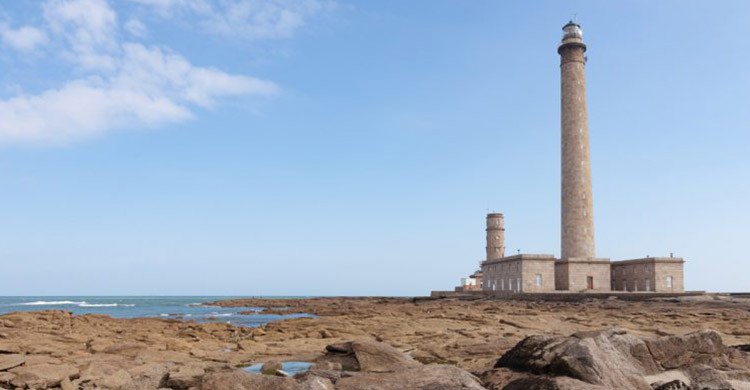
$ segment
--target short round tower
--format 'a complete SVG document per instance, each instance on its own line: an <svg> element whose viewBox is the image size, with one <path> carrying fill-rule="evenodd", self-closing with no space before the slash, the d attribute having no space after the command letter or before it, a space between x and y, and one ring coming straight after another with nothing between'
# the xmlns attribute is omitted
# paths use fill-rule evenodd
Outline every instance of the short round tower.
<svg viewBox="0 0 750 390"><path fill-rule="evenodd" d="M486 260L491 260L505 257L504 228L504 217L502 213L488 213L486 221Z"/></svg>

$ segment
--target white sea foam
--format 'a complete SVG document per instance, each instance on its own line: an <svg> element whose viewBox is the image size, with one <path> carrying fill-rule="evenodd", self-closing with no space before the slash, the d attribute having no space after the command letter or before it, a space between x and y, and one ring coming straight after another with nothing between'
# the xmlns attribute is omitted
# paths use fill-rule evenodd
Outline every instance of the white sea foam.
<svg viewBox="0 0 750 390"><path fill-rule="evenodd" d="M77 305L79 306L86 302L64 301L34 301L36 302L31 302L19 303L15 305L22 306L32 306L55 305Z"/></svg>
<svg viewBox="0 0 750 390"><path fill-rule="evenodd" d="M19 306L53 306L70 305L74 305L80 307L116 307L120 306L125 307L132 307L136 305L134 304L105 303L89 303L85 301L69 301L40 301L28 302L13 304Z"/></svg>
<svg viewBox="0 0 750 390"><path fill-rule="evenodd" d="M208 317L228 317L234 315L234 313L215 313L216 312L206 315Z"/></svg>

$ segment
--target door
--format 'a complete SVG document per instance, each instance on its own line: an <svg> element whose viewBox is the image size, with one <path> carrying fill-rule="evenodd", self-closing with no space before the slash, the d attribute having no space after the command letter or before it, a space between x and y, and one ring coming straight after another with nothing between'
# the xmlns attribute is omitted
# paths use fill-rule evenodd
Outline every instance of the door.
<svg viewBox="0 0 750 390"><path fill-rule="evenodd" d="M588 290L592 290L594 289L593 278L592 276L587 276L587 288Z"/></svg>

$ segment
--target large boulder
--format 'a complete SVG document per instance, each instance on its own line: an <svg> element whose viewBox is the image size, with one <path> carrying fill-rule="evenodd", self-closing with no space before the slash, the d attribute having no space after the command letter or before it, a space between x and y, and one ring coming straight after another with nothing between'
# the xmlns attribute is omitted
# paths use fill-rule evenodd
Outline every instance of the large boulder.
<svg viewBox="0 0 750 390"><path fill-rule="evenodd" d="M345 370L371 372L393 372L407 368L421 365L409 356L386 343L368 340L359 340L338 344L333 344L326 347L326 355L319 359L319 364L326 365L330 364L340 366Z"/></svg>
<svg viewBox="0 0 750 390"><path fill-rule="evenodd" d="M554 376L567 376L591 384L614 388L651 390L651 386L643 378L643 372L652 367L654 363L646 359L646 365L632 357L631 350L642 350L645 345L642 340L619 329L610 329L602 332L587 332L577 333L568 338L558 338L547 336L532 336L523 340L498 360L495 367L505 367L522 371L529 371L536 374L546 374Z"/></svg>
<svg viewBox="0 0 750 390"><path fill-rule="evenodd" d="M510 375L485 375L492 389L554 389L599 387L607 389L640 390L679 388L683 386L704 389L728 389L750 387L750 367L743 363L747 361L743 352L725 347L719 334L713 331L701 331L681 336L667 336L654 339L643 340L621 329L613 328L600 331L576 333L568 337L558 337L543 335L529 337L521 341L498 360L494 367L510 369L528 375L514 378ZM508 378L507 382L493 381Z"/></svg>
<svg viewBox="0 0 750 390"><path fill-rule="evenodd" d="M455 366L443 365L423 365L404 369L390 373L364 373L340 379L336 382L336 390L401 390L405 389L416 390L451 390L468 389L481 390L485 389L477 378L471 374Z"/></svg>

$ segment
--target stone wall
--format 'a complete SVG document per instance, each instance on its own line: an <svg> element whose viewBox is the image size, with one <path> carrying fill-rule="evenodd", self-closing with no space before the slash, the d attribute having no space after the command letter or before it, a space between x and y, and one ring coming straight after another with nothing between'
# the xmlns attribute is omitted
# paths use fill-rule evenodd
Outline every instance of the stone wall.
<svg viewBox="0 0 750 390"><path fill-rule="evenodd" d="M555 262L556 284L556 289L560 290L577 291L610 291L611 287L611 282L610 263L609 259L569 259ZM593 288L589 288L589 282L588 278L592 278Z"/></svg>
<svg viewBox="0 0 750 390"><path fill-rule="evenodd" d="M611 270L612 280L612 290L621 291L674 292L680 292L684 291L683 269L684 261L682 258L647 258L612 262ZM669 280L671 277L671 286Z"/></svg>
<svg viewBox="0 0 750 390"><path fill-rule="evenodd" d="M514 293L523 292L531 292L554 291L554 259L553 255L521 254L498 259L489 260L482 263L483 281L483 290L488 291Z"/></svg>
<svg viewBox="0 0 750 390"><path fill-rule="evenodd" d="M482 266L483 276L483 289L491 291L511 291L516 292L520 291L522 271L521 270L521 260L515 257L519 256L513 256L484 262Z"/></svg>
<svg viewBox="0 0 750 390"><path fill-rule="evenodd" d="M555 289L555 258L530 258L522 260L522 292L553 292Z"/></svg>

